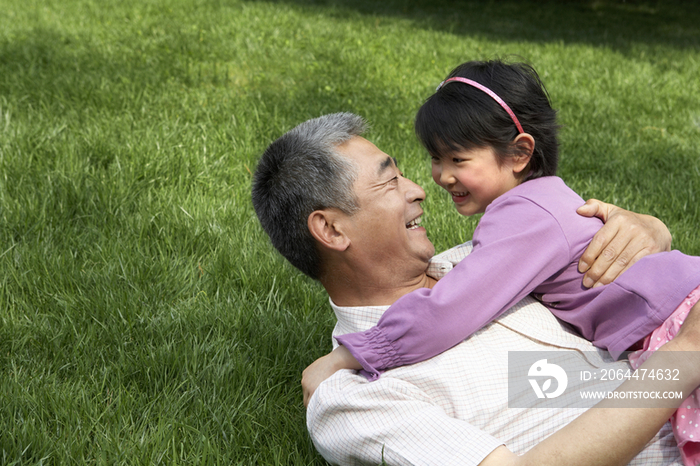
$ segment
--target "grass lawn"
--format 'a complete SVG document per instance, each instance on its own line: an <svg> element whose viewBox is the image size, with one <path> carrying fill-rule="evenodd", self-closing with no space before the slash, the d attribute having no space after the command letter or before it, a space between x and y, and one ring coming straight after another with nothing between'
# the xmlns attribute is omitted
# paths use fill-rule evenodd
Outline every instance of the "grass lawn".
<svg viewBox="0 0 700 466"><path fill-rule="evenodd" d="M373 126L368 138L398 159L406 175L427 188L425 226L439 251L470 238L476 220L460 218L429 178L428 159L412 133L415 110L452 68L465 60L517 56L539 69L563 123L561 176L584 197L596 197L664 219L673 233L675 248L700 255L698 191L700 171L700 9L695 2L583 1L557 2L358 1L156 0L0 0L0 441L0 464L325 464L307 437L299 383L302 368L329 350L333 318L323 289L290 268L271 248L250 206L250 179L260 152L276 137L299 122L328 112L351 111L365 116Z"/></svg>

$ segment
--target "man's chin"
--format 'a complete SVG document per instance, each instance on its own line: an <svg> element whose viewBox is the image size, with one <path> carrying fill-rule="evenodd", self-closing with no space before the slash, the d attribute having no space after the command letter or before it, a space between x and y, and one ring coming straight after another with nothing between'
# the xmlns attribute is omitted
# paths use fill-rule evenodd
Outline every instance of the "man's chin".
<svg viewBox="0 0 700 466"><path fill-rule="evenodd" d="M414 257L418 258L424 263L426 271L428 267L430 259L435 255L435 247L426 235L425 237L420 240L420 245L413 243L413 253Z"/></svg>
<svg viewBox="0 0 700 466"><path fill-rule="evenodd" d="M426 266L426 270L430 260L435 254L435 248L434 246L431 242L429 247L426 249L425 254L426 260L425 258Z"/></svg>

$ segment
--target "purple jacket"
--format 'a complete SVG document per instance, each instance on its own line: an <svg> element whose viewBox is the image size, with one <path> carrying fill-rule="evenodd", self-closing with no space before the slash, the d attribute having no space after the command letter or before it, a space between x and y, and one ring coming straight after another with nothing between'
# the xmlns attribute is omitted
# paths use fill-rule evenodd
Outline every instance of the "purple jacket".
<svg viewBox="0 0 700 466"><path fill-rule="evenodd" d="M545 177L523 183L499 197L488 206L473 236L473 251L431 289L419 289L400 298L384 313L377 326L366 331L336 337L375 379L382 370L425 360L452 347L490 322L531 292L560 319L572 325L584 338L609 351L615 358L662 323L700 282L700 258L685 255L677 251L654 254L641 259L610 285L589 289L583 287L578 261L594 235L603 224L599 219L579 216L575 210L585 202L557 177Z"/></svg>

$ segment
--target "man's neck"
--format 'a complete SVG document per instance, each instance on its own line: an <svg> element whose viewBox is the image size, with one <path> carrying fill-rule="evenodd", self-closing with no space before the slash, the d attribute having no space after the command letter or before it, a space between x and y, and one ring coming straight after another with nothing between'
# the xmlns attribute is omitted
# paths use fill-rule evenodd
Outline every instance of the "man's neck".
<svg viewBox="0 0 700 466"><path fill-rule="evenodd" d="M321 280L331 299L337 306L375 306L390 305L404 295L420 288L432 288L437 281L423 272L418 276L396 282L396 277L384 277L378 280L374 277L358 280L341 274L337 274L331 277L327 276Z"/></svg>

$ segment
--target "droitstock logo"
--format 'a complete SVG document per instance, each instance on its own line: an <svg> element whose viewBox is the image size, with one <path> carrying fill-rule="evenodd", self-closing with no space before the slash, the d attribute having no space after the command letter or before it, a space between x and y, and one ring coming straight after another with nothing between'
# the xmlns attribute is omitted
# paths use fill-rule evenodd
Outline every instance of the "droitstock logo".
<svg viewBox="0 0 700 466"><path fill-rule="evenodd" d="M566 390L568 383L568 378L566 372L559 365L547 362L547 359L541 359L532 364L528 372L528 377L536 377L528 379L537 397L541 399L545 398L557 398ZM556 382L556 388L550 391L554 379ZM543 381L541 386L539 380Z"/></svg>
<svg viewBox="0 0 700 466"><path fill-rule="evenodd" d="M507 391L509 408L593 408L606 399L602 406L626 408L641 407L677 407L678 401L690 396L675 388L685 375L683 367L678 367L678 361L687 361L687 354L680 355L673 351L655 353L657 362L653 369L646 369L644 365L635 371L625 359L616 361L604 350L589 351L553 350L549 351L508 351L508 376Z"/></svg>

